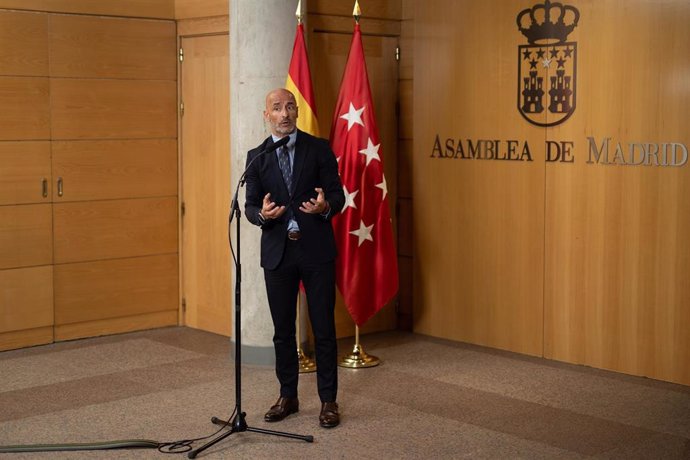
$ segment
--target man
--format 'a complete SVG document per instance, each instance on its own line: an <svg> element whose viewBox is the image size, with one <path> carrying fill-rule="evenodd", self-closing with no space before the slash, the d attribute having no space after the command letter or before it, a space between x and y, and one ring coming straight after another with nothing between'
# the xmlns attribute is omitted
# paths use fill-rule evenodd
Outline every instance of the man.
<svg viewBox="0 0 690 460"><path fill-rule="evenodd" d="M294 95L282 87L267 93L264 117L271 130L271 135L260 145L248 153L247 162L245 214L250 222L261 227L261 259L274 329L273 341L276 355L276 372L280 385L280 397L264 416L266 422L276 422L299 410L297 390L299 367L295 338L296 302L300 281L304 284L315 341L318 392L322 405L319 418L320 426L328 428L337 426L340 420L337 402L337 348L334 323L336 246L330 219L344 207L344 194L335 157L326 140L317 138L296 129L298 110ZM288 135L289 142L275 151L260 155L262 151Z"/></svg>

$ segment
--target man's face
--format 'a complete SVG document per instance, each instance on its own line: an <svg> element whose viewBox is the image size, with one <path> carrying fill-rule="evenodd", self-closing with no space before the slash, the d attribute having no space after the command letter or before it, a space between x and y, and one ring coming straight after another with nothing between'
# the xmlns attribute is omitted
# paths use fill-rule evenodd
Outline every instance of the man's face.
<svg viewBox="0 0 690 460"><path fill-rule="evenodd" d="M294 96L288 91L279 89L268 94L266 98L266 108L264 112L264 118L270 124L271 130L273 135L282 137L291 133L296 129L296 122L298 115L298 110Z"/></svg>

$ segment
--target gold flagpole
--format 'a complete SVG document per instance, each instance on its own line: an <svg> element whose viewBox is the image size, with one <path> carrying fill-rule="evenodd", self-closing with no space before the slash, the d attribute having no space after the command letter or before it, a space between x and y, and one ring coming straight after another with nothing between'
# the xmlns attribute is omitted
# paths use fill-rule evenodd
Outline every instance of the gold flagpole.
<svg viewBox="0 0 690 460"><path fill-rule="evenodd" d="M297 357L298 355L299 369L299 373L308 373L316 371L316 365L314 361L305 354L301 346L301 308L302 304L301 299L301 289L298 293L297 302L296 327ZM302 18L302 13L301 0L299 0L295 14L297 19L298 25L301 24Z"/></svg>
<svg viewBox="0 0 690 460"><path fill-rule="evenodd" d="M316 362L305 354L301 346L301 315L302 299L301 290L299 290L297 298L296 331L297 353L300 373L308 373L316 371ZM298 25L302 23L302 9L301 0L299 0L295 14Z"/></svg>

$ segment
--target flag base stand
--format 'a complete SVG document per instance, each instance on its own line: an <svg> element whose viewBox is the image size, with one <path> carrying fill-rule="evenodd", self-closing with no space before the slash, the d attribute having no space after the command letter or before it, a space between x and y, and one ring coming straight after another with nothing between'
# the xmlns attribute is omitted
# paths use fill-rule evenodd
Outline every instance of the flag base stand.
<svg viewBox="0 0 690 460"><path fill-rule="evenodd" d="M380 364L380 360L378 357L367 354L359 342L359 329L356 325L355 343L352 352L341 357L337 366L348 368L365 368L374 367Z"/></svg>
<svg viewBox="0 0 690 460"><path fill-rule="evenodd" d="M367 368L376 366L380 364L379 358L368 354L362 349L360 345L355 344L353 351L349 354L345 355L341 357L338 364L340 367L353 368Z"/></svg>
<svg viewBox="0 0 690 460"><path fill-rule="evenodd" d="M298 347L297 350L299 366L299 373L310 373L316 371L316 365L315 361L307 356L303 351L301 347Z"/></svg>

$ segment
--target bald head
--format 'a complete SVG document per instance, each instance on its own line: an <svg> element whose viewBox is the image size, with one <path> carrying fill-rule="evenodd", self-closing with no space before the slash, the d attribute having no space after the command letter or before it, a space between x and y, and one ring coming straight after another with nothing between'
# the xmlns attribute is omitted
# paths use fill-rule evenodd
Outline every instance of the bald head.
<svg viewBox="0 0 690 460"><path fill-rule="evenodd" d="M269 92L266 97L266 107L264 111L264 120L269 123L272 134L277 137L283 137L291 133L295 130L298 111L294 95L286 89L282 88L278 88Z"/></svg>
<svg viewBox="0 0 690 460"><path fill-rule="evenodd" d="M266 109L268 110L274 100L279 100L284 98L291 99L296 104L296 100L292 92L284 88L277 88L270 91L266 96Z"/></svg>

